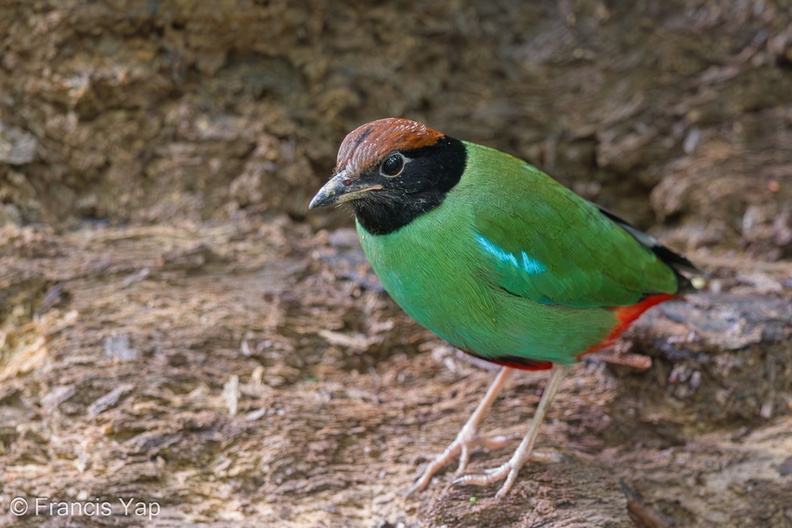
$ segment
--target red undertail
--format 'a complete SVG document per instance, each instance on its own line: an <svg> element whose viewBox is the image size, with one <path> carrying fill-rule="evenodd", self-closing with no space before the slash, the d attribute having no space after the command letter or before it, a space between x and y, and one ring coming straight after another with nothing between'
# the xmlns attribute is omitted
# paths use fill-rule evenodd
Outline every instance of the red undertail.
<svg viewBox="0 0 792 528"><path fill-rule="evenodd" d="M578 356L578 358L613 344L622 332L626 330L639 316L652 307L676 296L672 294L655 294L634 305L615 308L614 312L619 322L604 339L603 341L593 346ZM499 365L522 370L545 370L552 368L552 363L532 360L528 358L516 356L482 357L467 351L473 355Z"/></svg>
<svg viewBox="0 0 792 528"><path fill-rule="evenodd" d="M676 296L672 294L657 294L647 297L642 301L634 305L620 307L615 309L615 314L619 322L609 334L605 338L602 342L590 348L578 357L588 354L613 344L620 334L630 327L630 325L642 315L646 311L656 305L671 299Z"/></svg>

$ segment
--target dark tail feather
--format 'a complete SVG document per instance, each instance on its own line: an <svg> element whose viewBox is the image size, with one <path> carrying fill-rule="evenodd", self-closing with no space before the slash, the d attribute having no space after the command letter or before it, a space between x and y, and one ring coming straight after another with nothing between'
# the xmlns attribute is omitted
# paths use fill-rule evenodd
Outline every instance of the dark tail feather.
<svg viewBox="0 0 792 528"><path fill-rule="evenodd" d="M671 250L659 243L657 239L639 230L631 225L623 219L597 206L597 207L602 214L624 229L643 245L656 254L658 258L669 266L674 272L677 278L678 289L678 293L691 293L697 291L698 288L691 283L691 278L698 277L706 277L705 273L699 268L683 256Z"/></svg>

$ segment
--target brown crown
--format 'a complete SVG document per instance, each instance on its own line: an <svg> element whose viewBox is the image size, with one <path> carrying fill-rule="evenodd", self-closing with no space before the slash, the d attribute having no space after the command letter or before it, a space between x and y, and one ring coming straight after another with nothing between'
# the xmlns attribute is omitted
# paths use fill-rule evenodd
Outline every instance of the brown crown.
<svg viewBox="0 0 792 528"><path fill-rule="evenodd" d="M395 150L407 151L436 144L444 135L420 123L406 119L396 118L387 118L365 124L354 130L346 136L339 149L337 160L336 172L343 169L349 169L351 174L359 174L376 166L389 154Z"/></svg>

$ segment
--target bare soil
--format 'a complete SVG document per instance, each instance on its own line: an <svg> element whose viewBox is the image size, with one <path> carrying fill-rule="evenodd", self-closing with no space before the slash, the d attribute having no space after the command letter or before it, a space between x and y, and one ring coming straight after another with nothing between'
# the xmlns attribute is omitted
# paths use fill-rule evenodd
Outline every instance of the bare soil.
<svg viewBox="0 0 792 528"><path fill-rule="evenodd" d="M755 281L772 285L791 271L782 265L732 281L734 294L697 294L646 316L621 344L616 358L652 357L651 368L642 370L592 359L580 363L562 387L539 440L539 448L563 454L563 463L527 466L511 496L496 503L493 489L445 488L451 474L438 475L429 490L408 501L401 497L419 470L420 455L438 452L453 438L494 374L470 363L407 319L379 289L370 286L350 231L316 235L282 216L263 219L237 218L233 224L84 229L57 236L49 228L4 228L0 279L5 293L4 352L1 387L3 496L112 501L117 497L135 497L162 505L156 526L180 526L206 522L232 526L619 526L632 526L628 505L637 504L639 518L662 518L652 526L784 526L790 523L792 395L789 322L792 310L789 294L753 294ZM485 424L493 433L521 434L546 381L543 372L523 375L507 389ZM5 526L67 526L67 520L57 516L13 517L4 511ZM119 515L78 518L81 526L140 525L140 518ZM509 457L511 446L475 457L473 468L489 467ZM719 276L727 277L734 269L722 267Z"/></svg>

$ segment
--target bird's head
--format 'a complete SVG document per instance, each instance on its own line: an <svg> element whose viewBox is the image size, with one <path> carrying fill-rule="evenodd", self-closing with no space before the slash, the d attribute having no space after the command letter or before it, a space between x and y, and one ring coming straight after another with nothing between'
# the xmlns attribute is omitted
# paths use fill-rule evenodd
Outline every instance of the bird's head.
<svg viewBox="0 0 792 528"><path fill-rule="evenodd" d="M459 141L411 120L395 118L386 118L363 125L348 134L339 148L336 167L331 178L312 199L309 208L313 208L349 202L357 219L371 234L388 234L406 225L418 216L438 206L443 200L446 194L460 179L464 170L466 157L464 145Z"/></svg>

